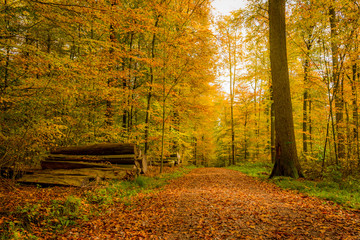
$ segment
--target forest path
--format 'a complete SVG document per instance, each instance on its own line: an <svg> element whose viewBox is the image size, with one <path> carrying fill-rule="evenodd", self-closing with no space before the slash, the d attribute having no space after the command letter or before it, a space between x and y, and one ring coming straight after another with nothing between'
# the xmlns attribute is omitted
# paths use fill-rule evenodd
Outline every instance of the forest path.
<svg viewBox="0 0 360 240"><path fill-rule="evenodd" d="M67 237L90 239L360 239L360 213L345 210L316 198L310 197L290 191L283 190L272 184L264 181L260 181L236 171L218 168L199 168L184 176L174 180L161 191L137 195L133 200L131 205L115 207L103 216L88 222L81 228L81 232L68 232Z"/></svg>

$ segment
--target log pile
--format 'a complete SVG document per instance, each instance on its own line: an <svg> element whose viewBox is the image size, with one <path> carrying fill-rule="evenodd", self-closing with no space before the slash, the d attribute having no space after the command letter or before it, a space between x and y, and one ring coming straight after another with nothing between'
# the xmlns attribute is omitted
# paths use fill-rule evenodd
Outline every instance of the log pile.
<svg viewBox="0 0 360 240"><path fill-rule="evenodd" d="M180 155L179 153L175 153L168 156L164 157L163 162L163 166L173 167L180 164ZM161 164L161 159L158 158L151 161L151 165L156 166L160 166Z"/></svg>
<svg viewBox="0 0 360 240"><path fill-rule="evenodd" d="M41 163L41 170L34 171L32 174L27 174L17 181L24 183L33 183L45 185L54 185L75 186L79 187L87 185L90 181L110 179L123 179L127 174L134 175L142 173L146 173L147 169L146 159L140 155L141 153L134 144L116 144L105 143L84 146L64 147L58 148L52 151Z"/></svg>

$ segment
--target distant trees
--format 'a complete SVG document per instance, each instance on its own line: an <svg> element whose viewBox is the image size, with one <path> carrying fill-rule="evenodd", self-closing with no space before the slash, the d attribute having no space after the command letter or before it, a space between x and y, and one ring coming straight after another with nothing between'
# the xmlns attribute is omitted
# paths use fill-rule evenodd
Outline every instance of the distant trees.
<svg viewBox="0 0 360 240"><path fill-rule="evenodd" d="M359 33L360 29L359 4L353 1L316 1L295 1L286 5L285 18L287 23L286 38L290 88L296 145L299 147L298 157L304 172L308 172L312 174L326 174L334 169L343 174L352 174L358 168L360 160L359 148L360 144L358 135L359 127L359 103L358 98L359 86ZM246 10L236 11L231 14L241 13L243 17L241 30L244 34L242 64L235 88L234 117L236 123L235 132L236 137L235 146L238 150L237 157L239 161L271 158L275 151L273 120L272 112L276 106L276 93L272 94L275 86L272 82L269 53L267 37L269 30L268 3L264 0L250 0ZM222 116L222 121L229 120L229 112L226 108L226 118ZM247 126L245 132L242 123L246 119ZM248 109L249 104L255 107Z"/></svg>
<svg viewBox="0 0 360 240"><path fill-rule="evenodd" d="M232 14L229 16L225 16L217 22L217 27L218 37L220 52L221 57L226 66L223 67L225 71L222 72L228 72L229 82L230 113L230 130L231 142L230 147L231 151L230 164L234 165L236 156L235 149L235 135L234 110L235 90L238 78L239 63L241 54L241 18L240 14Z"/></svg>
<svg viewBox="0 0 360 240"><path fill-rule="evenodd" d="M281 59L274 60L273 64L283 62L279 69L270 65L268 3L264 0L250 0L247 8L220 18L217 24L218 34L215 38L211 28L212 19L209 0L184 1L164 0L146 1L141 0L119 1L76 1L72 0L46 1L28 0L24 1L4 0L0 7L0 164L17 168L27 165L36 165L43 154L54 146L101 142L127 142L139 144L149 157L161 158L175 151L181 152L184 157L199 165L225 165L251 160L275 159L277 149L277 162L288 144L298 173L301 165L304 173L322 174L335 170L347 175L357 171L360 165L359 121L360 60L359 55L360 29L359 4L353 0L331 1L294 1L285 6L287 48ZM229 94L221 92L216 76L222 74L227 75ZM283 109L287 109L283 120L274 118L274 109L278 116ZM289 95L279 94L278 79L285 90ZM275 109L291 99L292 110L287 107ZM274 122L279 120L288 122L275 128ZM295 143L299 148L297 162L294 151ZM270 69L282 73L272 78ZM287 57L288 71L284 68ZM275 144L275 134L280 141ZM295 128L292 135L291 124ZM290 175L297 176L294 171Z"/></svg>

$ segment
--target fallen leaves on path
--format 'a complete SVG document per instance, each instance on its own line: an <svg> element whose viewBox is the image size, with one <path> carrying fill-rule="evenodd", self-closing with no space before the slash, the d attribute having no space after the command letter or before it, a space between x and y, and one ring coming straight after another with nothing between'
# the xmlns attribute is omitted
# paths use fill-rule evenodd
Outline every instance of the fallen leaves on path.
<svg viewBox="0 0 360 240"><path fill-rule="evenodd" d="M353 211L344 210L329 202L290 191L282 190L270 183L254 179L236 171L218 168L202 168L193 170L190 174L174 180L161 191L144 194L140 194L133 198L130 205L117 205L107 209L104 214L70 230L61 237L65 239L360 239L360 213Z"/></svg>

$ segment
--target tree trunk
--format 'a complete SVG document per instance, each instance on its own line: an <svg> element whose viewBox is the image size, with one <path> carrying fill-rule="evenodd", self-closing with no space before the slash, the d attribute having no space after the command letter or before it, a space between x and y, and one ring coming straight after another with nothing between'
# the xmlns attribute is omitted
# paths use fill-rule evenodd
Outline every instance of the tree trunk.
<svg viewBox="0 0 360 240"><path fill-rule="evenodd" d="M357 95L356 84L355 84L357 80L357 64L353 62L352 69L351 87L352 89L352 96L353 116L353 138L355 142L356 146L356 156L358 164L360 164L360 159L359 140L359 133L358 135L359 123L358 111L357 100Z"/></svg>
<svg viewBox="0 0 360 240"><path fill-rule="evenodd" d="M145 120L145 134L144 138L145 142L144 151L145 156L148 152L149 144L149 139L148 141L149 135L150 122L151 102L153 92L154 74L154 68L151 64L150 66L150 81L148 94L147 99L147 104ZM153 33L151 47L151 59L154 60L155 56L155 49L156 37L156 33ZM155 28L157 28L160 18L160 16L158 16L155 23Z"/></svg>
<svg viewBox="0 0 360 240"><path fill-rule="evenodd" d="M338 56L339 56L339 51L338 46L336 42L337 37L336 14L334 7L330 5L329 12L330 16L331 38L332 65L332 79L334 87L333 93L335 101L335 116L336 120L337 140L338 141L337 146L337 158L336 164L339 164L338 159L342 159L345 158L345 144L344 146L345 137L342 124L343 124L343 110L344 106L343 97L343 82L340 78L340 68Z"/></svg>
<svg viewBox="0 0 360 240"><path fill-rule="evenodd" d="M244 127L244 158L245 162L247 160L248 152L247 136L247 128L248 116L248 112L246 108L245 112Z"/></svg>
<svg viewBox="0 0 360 240"><path fill-rule="evenodd" d="M307 132L308 126L307 127L308 119L308 90L309 92L308 85L308 77L309 65L309 60L307 59L305 60L304 69L304 85L303 102L303 154L306 160L308 153L308 141L307 137L308 131Z"/></svg>
<svg viewBox="0 0 360 240"><path fill-rule="evenodd" d="M271 102L270 111L270 122L271 128L270 132L271 144L271 161L274 165L275 161L276 152L275 147L275 114L273 98L273 88L271 84L270 89L270 98Z"/></svg>
<svg viewBox="0 0 360 240"><path fill-rule="evenodd" d="M1 92L5 92L8 86L9 71L10 57L10 48L8 45L8 41L6 41L6 56L4 74L4 83L1 90L3 91ZM7 0L5 0L4 4L5 22L5 33L8 34L9 24L8 11L8 7Z"/></svg>
<svg viewBox="0 0 360 240"><path fill-rule="evenodd" d="M161 140L161 158L160 173L164 172L163 171L164 155L164 142L165 128L165 124L166 118L165 120L166 110L166 106L165 89L165 80L164 78L163 87L164 88L163 91L164 93L163 98L162 115L162 123Z"/></svg>
<svg viewBox="0 0 360 240"><path fill-rule="evenodd" d="M230 82L230 108L231 128L231 165L235 165L235 143L234 120L233 108L234 102L234 88L233 90L234 85L235 71L236 67L235 62L234 64L235 66L233 66L231 54L232 54L231 47L230 34L228 31L228 42L229 40L228 47L228 52L229 70L230 76L229 74ZM236 43L235 45L234 49L235 53L234 54L236 53ZM232 72L233 67L234 67L234 74L233 71ZM234 60L236 57L237 56L234 56ZM235 41L236 42L236 38Z"/></svg>
<svg viewBox="0 0 360 240"><path fill-rule="evenodd" d="M198 138L194 137L194 165L197 166L197 139ZM194 131L195 133L196 129L196 127Z"/></svg>
<svg viewBox="0 0 360 240"><path fill-rule="evenodd" d="M106 119L105 121L106 125L111 126L113 125L114 119L113 121L114 112L113 105L111 100L106 100L106 110L105 115ZM115 30L113 25L111 23L109 29L110 34L109 39L111 46L109 49L109 53L111 57L114 53L114 49L112 45L115 44L116 40ZM114 79L110 78L107 80L107 84L109 88L110 88ZM115 4L116 3L111 3L112 8Z"/></svg>
<svg viewBox="0 0 360 240"><path fill-rule="evenodd" d="M285 14L285 0L269 0L270 44L270 51L271 71L273 87L273 91L275 115L276 143L276 157L274 167L270 176L270 177L279 176L289 176L295 178L302 176L300 165L298 161L295 138L292 111L289 77L288 69L286 45Z"/></svg>

